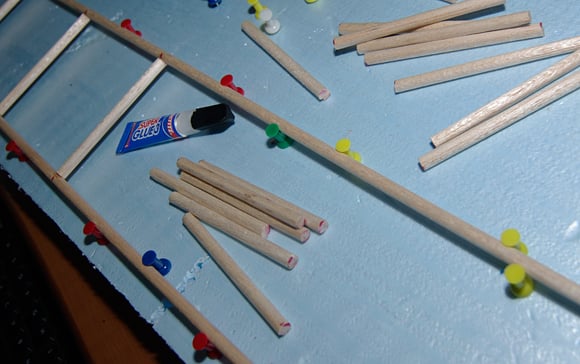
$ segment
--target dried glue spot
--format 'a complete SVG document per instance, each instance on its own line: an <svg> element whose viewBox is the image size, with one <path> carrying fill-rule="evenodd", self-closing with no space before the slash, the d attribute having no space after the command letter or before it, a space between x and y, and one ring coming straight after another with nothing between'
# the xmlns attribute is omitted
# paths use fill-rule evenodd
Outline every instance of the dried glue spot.
<svg viewBox="0 0 580 364"><path fill-rule="evenodd" d="M578 221L574 221L566 230L564 233L564 240L568 241L577 240L580 238L580 224Z"/></svg>

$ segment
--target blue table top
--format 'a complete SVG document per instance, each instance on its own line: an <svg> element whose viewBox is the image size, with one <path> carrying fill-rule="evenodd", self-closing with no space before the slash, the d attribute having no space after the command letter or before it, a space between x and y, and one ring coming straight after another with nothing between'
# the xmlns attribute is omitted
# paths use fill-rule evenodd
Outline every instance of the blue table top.
<svg viewBox="0 0 580 364"><path fill-rule="evenodd" d="M224 101L176 73L166 70L133 106L68 181L139 253L151 249L172 261L173 268L165 278L253 361L310 363L331 362L483 362L568 363L580 360L580 321L578 309L541 286L527 299L514 300L507 293L502 264L298 145L285 149L268 149L262 122L235 108L236 124L224 133L187 139L120 155L114 153L126 123ZM117 23L128 17L145 38L217 80L230 73L245 96L330 145L347 136L365 165L497 238L505 228L518 228L532 258L575 281L580 281L580 158L579 93L573 93L425 173L418 167L417 158L430 150L430 136L556 62L561 56L399 94L393 93L393 80L509 51L580 35L578 0L542 1L507 0L505 7L484 17L527 10L546 28L542 38L366 67L357 52L333 52L332 41L341 22L389 21L445 5L444 1L428 0L410 2L323 0L308 5L305 1L263 0L283 26L271 39L333 92L328 100L320 102L293 79L239 29L244 20L256 21L246 2L225 0L216 8L209 8L206 1L118 2L86 0L82 3ZM151 167L177 175L176 160L182 156L195 161L204 159L329 220L329 230L301 244L273 230L270 239L301 257L292 272L279 267L215 230L210 231L294 327L284 338L276 335L181 224L183 213L168 203L169 191L148 178ZM91 24L4 117L56 170L69 156L149 66L152 60ZM154 327L185 362L194 362L190 328L163 306L163 301L108 248L84 242L83 221L28 164L5 158L0 163L110 281ZM23 1L0 24L0 96L4 97L78 17L51 1Z"/></svg>

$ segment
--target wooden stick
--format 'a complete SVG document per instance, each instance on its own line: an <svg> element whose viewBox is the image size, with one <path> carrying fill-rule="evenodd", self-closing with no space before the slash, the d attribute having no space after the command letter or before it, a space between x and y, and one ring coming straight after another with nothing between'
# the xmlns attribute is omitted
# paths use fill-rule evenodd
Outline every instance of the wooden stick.
<svg viewBox="0 0 580 364"><path fill-rule="evenodd" d="M307 227L320 234L324 233L328 228L328 222L324 219L304 209L265 190L242 179L208 162L204 160L202 160L198 163L203 167L220 176L225 180L229 180L238 185L241 186L249 193L261 195L270 200L275 201L275 203L288 208L305 217L306 221L305 224Z"/></svg>
<svg viewBox="0 0 580 364"><path fill-rule="evenodd" d="M261 194L254 193L243 188L238 184L230 180L225 180L220 176L201 166L182 157L177 160L178 168L222 190L276 218L295 228L299 228L304 226L305 216Z"/></svg>
<svg viewBox="0 0 580 364"><path fill-rule="evenodd" d="M284 51L277 45L266 35L253 24L249 21L244 21L241 26L243 31L271 57L278 63L291 75L310 92L320 100L326 100L330 95L330 91Z"/></svg>
<svg viewBox="0 0 580 364"><path fill-rule="evenodd" d="M168 188L173 190L225 217L227 219L259 235L264 239L268 236L270 229L269 225L210 194L184 181L156 168L150 169L150 175L152 179Z"/></svg>
<svg viewBox="0 0 580 364"><path fill-rule="evenodd" d="M294 254L238 224L209 208L200 204L177 192L171 192L169 199L170 203L179 208L185 211L193 214L199 219L236 239L260 254L285 268L290 270L294 268L298 262L298 257Z"/></svg>
<svg viewBox="0 0 580 364"><path fill-rule="evenodd" d="M399 93L453 80L513 66L560 55L573 52L580 48L580 37L575 37L562 40L507 53L437 70L422 74L405 78L399 79L394 82L394 89L396 93Z"/></svg>
<svg viewBox="0 0 580 364"><path fill-rule="evenodd" d="M20 0L8 0L4 2L0 8L0 21L1 21L12 11L15 6L19 4Z"/></svg>
<svg viewBox="0 0 580 364"><path fill-rule="evenodd" d="M268 224L273 228L284 234L297 240L302 243L306 242L310 236L310 230L305 227L298 228L294 228L267 214L242 201L187 173L181 171L180 176L181 180L198 188L233 206L255 218Z"/></svg>
<svg viewBox="0 0 580 364"><path fill-rule="evenodd" d="M110 112L105 117L77 149L65 162L59 169L58 173L67 180L70 175L93 149L108 132L151 84L165 68L166 64L158 57L141 77L129 90Z"/></svg>
<svg viewBox="0 0 580 364"><path fill-rule="evenodd" d="M432 144L436 147L456 137L467 130L481 123L532 94L557 79L577 68L580 64L580 49L572 54L546 69L540 73L470 114L443 130L439 132L431 137Z"/></svg>
<svg viewBox="0 0 580 364"><path fill-rule="evenodd" d="M389 22L345 22L339 24L338 29L339 34L346 34L369 30L374 27L388 23ZM400 33L398 34L403 34L427 30L439 29L454 25L471 22L471 20L447 20L427 25Z"/></svg>
<svg viewBox="0 0 580 364"><path fill-rule="evenodd" d="M463 2L428 11L397 20L375 27L370 30L342 35L334 38L333 42L335 50L338 50L350 47L360 43L417 28L449 19L497 6L505 4L505 0L465 0Z"/></svg>
<svg viewBox="0 0 580 364"><path fill-rule="evenodd" d="M8 111L30 87L48 68L60 55L68 46L84 29L89 24L90 20L85 14L81 14L78 18L56 43L51 48L20 81L2 101L0 104L0 116L4 116Z"/></svg>
<svg viewBox="0 0 580 364"><path fill-rule="evenodd" d="M37 169L59 192L64 199L70 202L87 221L92 221L114 249L122 256L123 260L131 266L133 270L141 275L166 298L170 301L173 306L196 328L205 333L224 355L233 362L251 363L251 361L238 349L175 289L171 284L152 267L145 267L141 262L141 255L103 218L75 191L73 187L54 170L42 156L31 147L9 124L4 118L0 116L0 129L9 139L14 141Z"/></svg>
<svg viewBox="0 0 580 364"><path fill-rule="evenodd" d="M279 312L276 308L263 294L246 274L210 234L193 214L189 213L184 215L183 222L186 227L198 241L234 284L265 320L278 336L282 336L289 332L291 325Z"/></svg>
<svg viewBox="0 0 580 364"><path fill-rule="evenodd" d="M364 55L364 61L366 65L374 65L388 62L444 53L510 42L540 37L544 37L544 32L541 23L527 26L500 30L434 41L387 49L369 52Z"/></svg>
<svg viewBox="0 0 580 364"><path fill-rule="evenodd" d="M314 153L353 175L422 216L497 259L508 264L515 263L522 265L530 277L580 307L580 285L545 266L515 249L507 248L497 239L443 209L424 199L368 167L341 153L337 153L333 147L305 132L291 123L231 89L221 86L219 82L188 64L132 33L124 30L107 18L72 0L54 0L79 12L84 12L95 22L134 46L155 57L165 53L164 59L166 63L177 71L251 115L267 124L276 123L284 133ZM1 121L0 126L4 130L10 127Z"/></svg>
<svg viewBox="0 0 580 364"><path fill-rule="evenodd" d="M420 165L423 170L427 170L455 155L490 136L557 100L562 97L580 88L580 70L571 75L555 82L551 85L513 106L482 123L470 129L429 152L422 156L419 160Z"/></svg>
<svg viewBox="0 0 580 364"><path fill-rule="evenodd" d="M454 4L458 1L456 0L442 0L444 1L451 4Z"/></svg>
<svg viewBox="0 0 580 364"><path fill-rule="evenodd" d="M517 13L501 16L465 22L436 29L420 30L413 32L378 39L358 44L355 48L359 54L391 48L400 47L414 44L423 43L469 35L512 28L530 24L531 16L529 10Z"/></svg>

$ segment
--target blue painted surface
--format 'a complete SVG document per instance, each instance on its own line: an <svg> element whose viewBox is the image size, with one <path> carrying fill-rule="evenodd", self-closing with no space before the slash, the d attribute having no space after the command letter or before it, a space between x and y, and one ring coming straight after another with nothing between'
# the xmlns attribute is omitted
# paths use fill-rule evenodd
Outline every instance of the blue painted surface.
<svg viewBox="0 0 580 364"><path fill-rule="evenodd" d="M75 189L141 253L153 248L174 265L166 279L255 362L265 363L398 362L569 363L580 360L580 312L542 288L524 301L507 297L501 265L297 145L287 149L268 149L262 123L235 109L237 123L223 134L192 138L119 156L114 151L127 122L221 102L219 97L167 70L131 109L69 180ZM366 165L497 238L506 227L519 229L532 257L573 280L579 281L580 159L579 93L572 94L427 172L420 172L416 159L430 149L428 137L562 58L558 57L397 95L391 90L394 79L517 49L579 35L578 0L544 1L508 0L503 13L530 10L535 22L543 22L546 34L543 38L369 67L353 52L334 54L331 42L341 21L391 20L445 5L437 0L401 1L370 1L322 0L310 5L302 1L269 0L263 4L271 8L283 27L272 39L333 92L329 100L320 103L265 54L240 30L241 21L254 19L245 1L226 1L212 10L205 1L115 2L87 0L83 3L117 23L128 17L145 38L218 80L229 72L249 98L329 144L348 136ZM181 224L182 213L168 204L169 191L149 179L149 169L158 168L177 174L176 159L207 160L328 219L330 230L302 245L273 231L270 239L301 257L298 266L289 273L218 232L210 230L293 326L286 336L279 339L223 274ZM57 169L148 67L150 61L91 25L4 118ZM193 362L192 333L172 313L156 314L165 304L105 247L84 243L83 222L28 165L3 158L1 163L32 198L55 220L91 261L133 304L186 362ZM49 1L25 0L0 25L0 97L6 95L77 17Z"/></svg>

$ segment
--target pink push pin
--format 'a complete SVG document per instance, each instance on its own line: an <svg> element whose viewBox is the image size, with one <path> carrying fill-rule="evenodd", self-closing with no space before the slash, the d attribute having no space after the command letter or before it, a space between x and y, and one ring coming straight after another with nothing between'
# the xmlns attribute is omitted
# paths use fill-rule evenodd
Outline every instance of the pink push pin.
<svg viewBox="0 0 580 364"><path fill-rule="evenodd" d="M244 95L244 91L241 87L237 87L233 82L233 77L231 74L227 74L221 78L220 83L222 85L230 88L242 95Z"/></svg>
<svg viewBox="0 0 580 364"><path fill-rule="evenodd" d="M23 162L28 160L27 156L24 153L20 148L13 140L9 141L5 148L6 151L13 153L16 155L19 161Z"/></svg>
<svg viewBox="0 0 580 364"><path fill-rule="evenodd" d="M91 221L90 221L85 224L85 225L83 229L83 234L93 236L99 245L106 245L109 243L107 240L97 227L95 223Z"/></svg>
<svg viewBox="0 0 580 364"><path fill-rule="evenodd" d="M131 23L131 20L127 18L122 21L120 25L121 25L121 27L128 30L141 37L142 35L143 34L139 31L134 29Z"/></svg>
<svg viewBox="0 0 580 364"><path fill-rule="evenodd" d="M196 351L200 351L204 350L207 352L207 356L211 359L218 359L222 357L222 353L216 348L214 344L210 342L208 338L203 332L199 332L199 333L195 335L192 343L193 347Z"/></svg>

